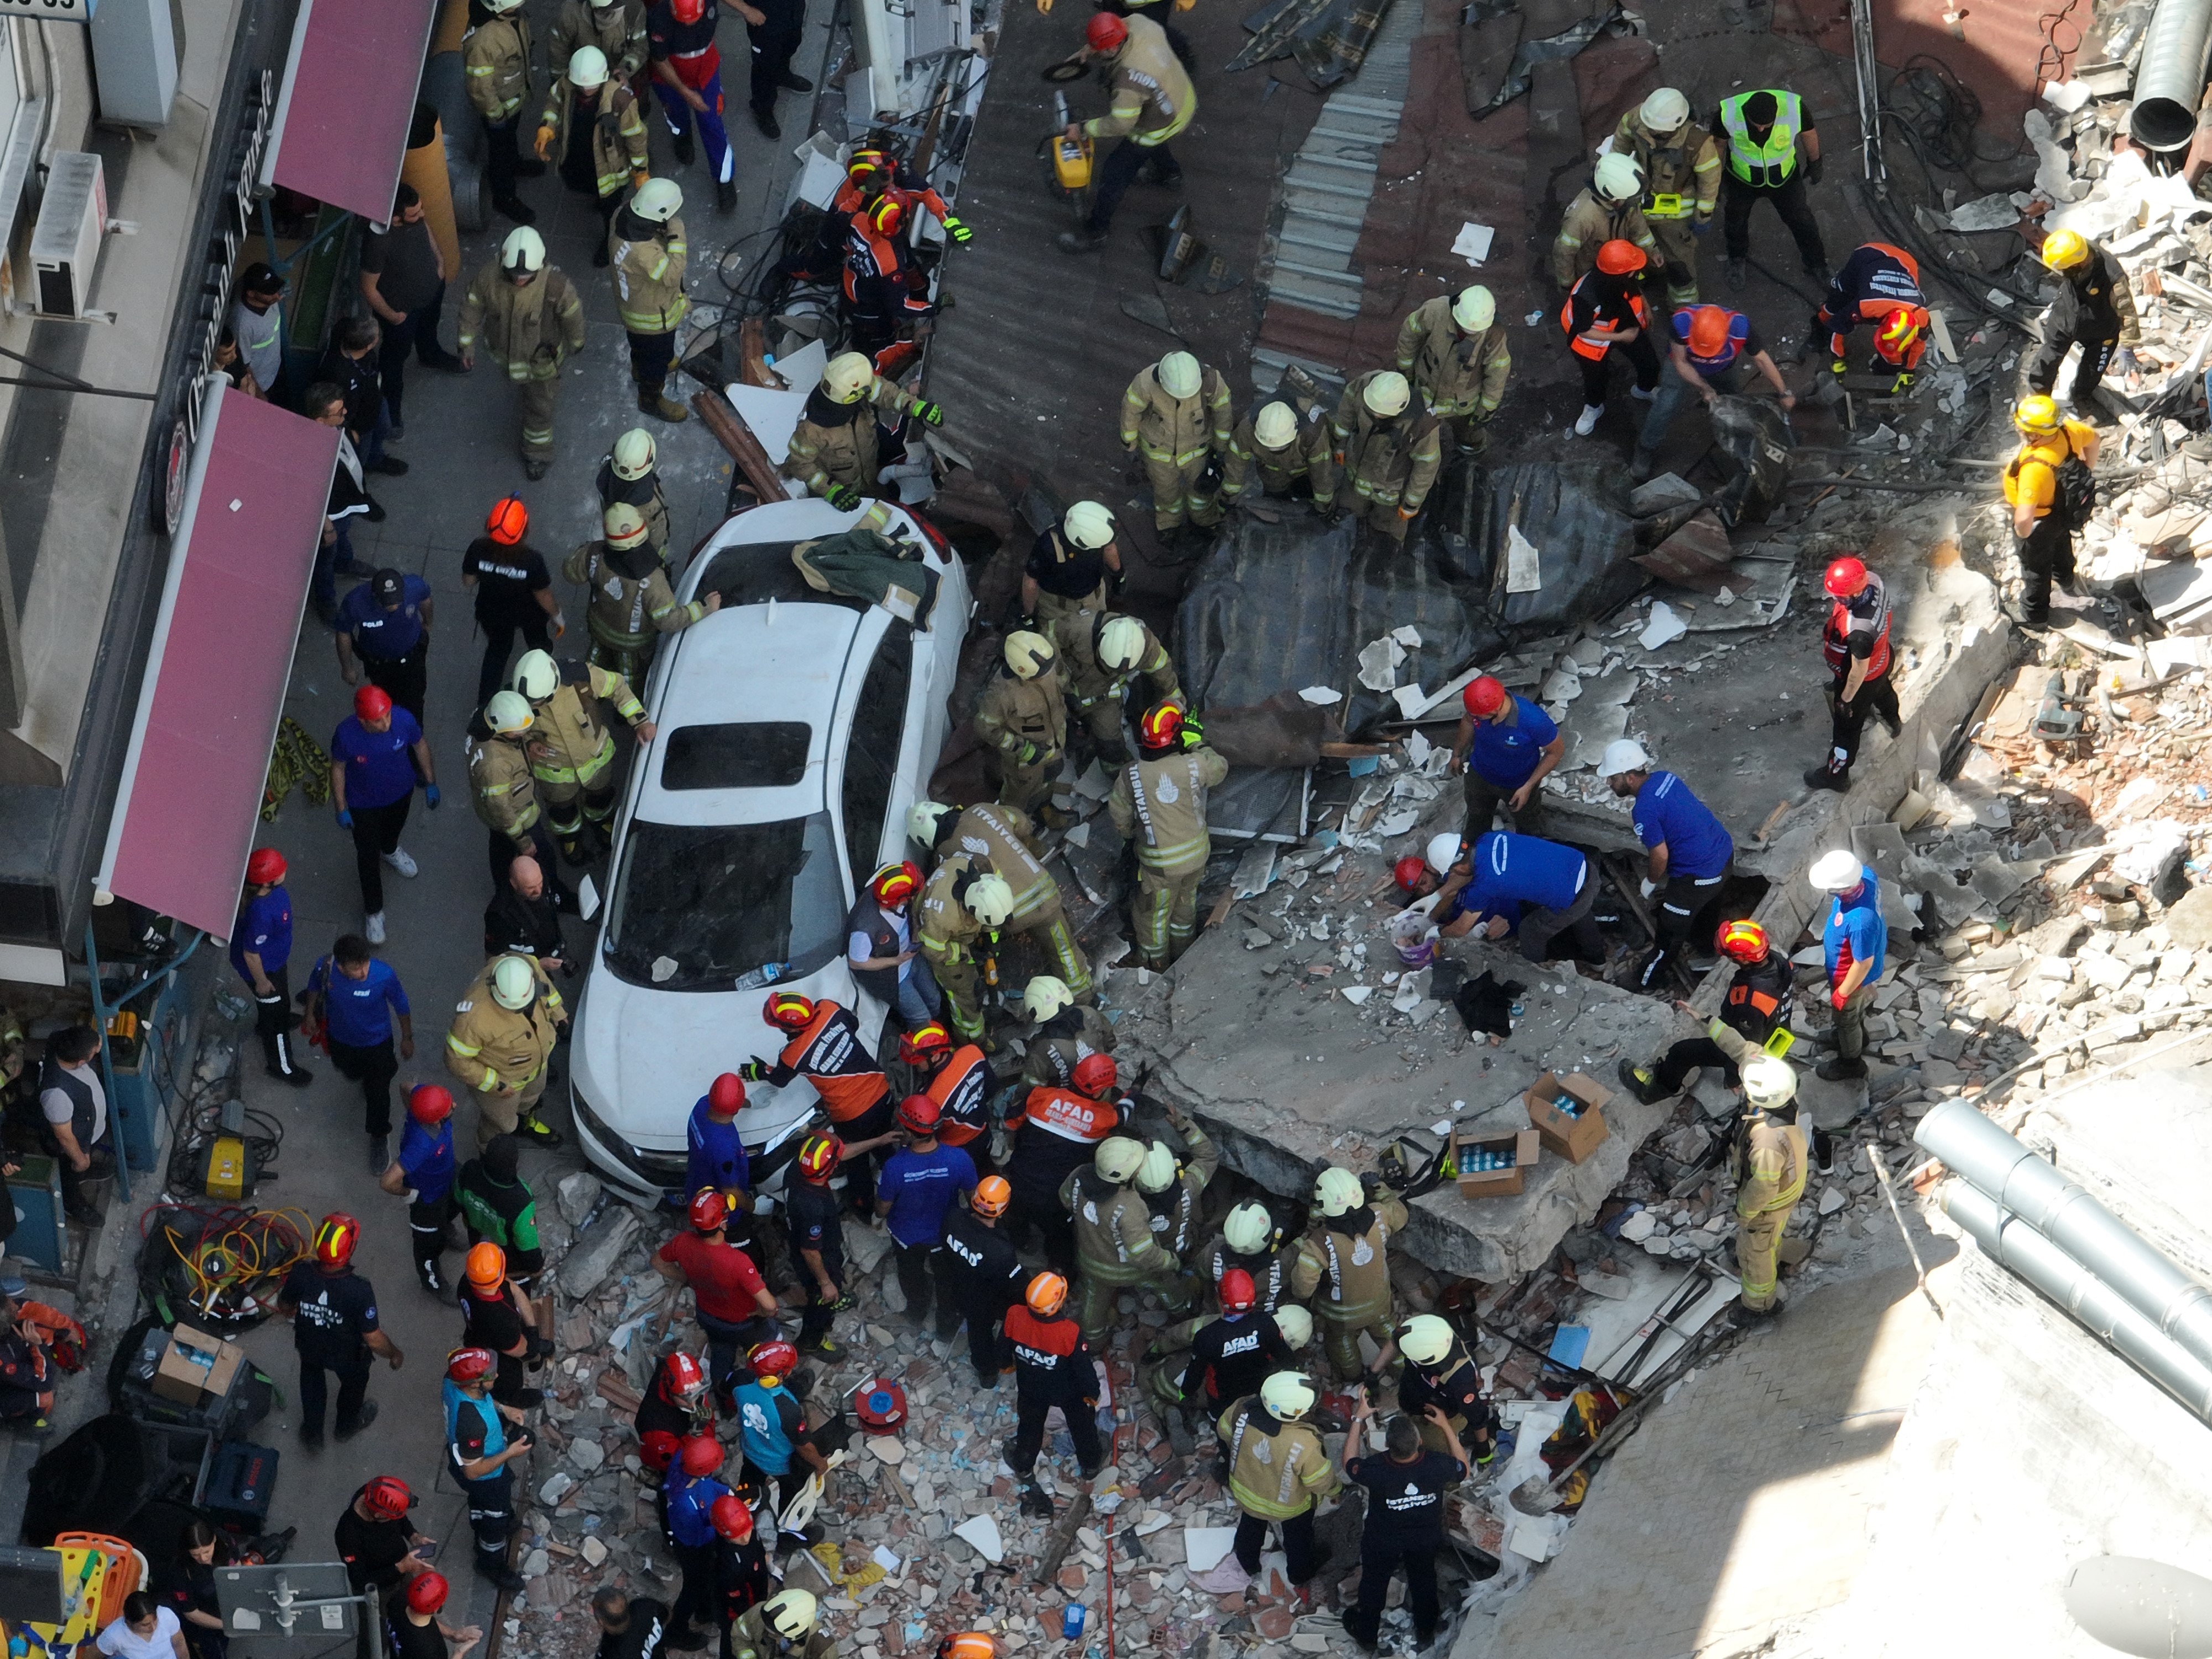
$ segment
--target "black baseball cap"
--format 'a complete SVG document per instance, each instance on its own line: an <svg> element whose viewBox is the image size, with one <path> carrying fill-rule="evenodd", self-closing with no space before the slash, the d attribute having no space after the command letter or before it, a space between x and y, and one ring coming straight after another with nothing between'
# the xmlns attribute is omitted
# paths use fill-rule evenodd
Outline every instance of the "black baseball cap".
<svg viewBox="0 0 2212 1659"><path fill-rule="evenodd" d="M256 261L247 265L240 273L239 283L242 291L254 293L278 293L283 291L288 285L284 278L264 262Z"/></svg>
<svg viewBox="0 0 2212 1659"><path fill-rule="evenodd" d="M388 608L398 605L404 594L404 577L398 569L386 567L376 571L369 580L373 594L380 605Z"/></svg>

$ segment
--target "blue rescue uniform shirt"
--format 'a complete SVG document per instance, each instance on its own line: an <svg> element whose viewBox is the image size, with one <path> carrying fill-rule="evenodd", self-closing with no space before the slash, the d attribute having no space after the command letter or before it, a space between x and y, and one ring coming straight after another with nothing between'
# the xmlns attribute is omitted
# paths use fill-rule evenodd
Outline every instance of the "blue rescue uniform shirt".
<svg viewBox="0 0 2212 1659"><path fill-rule="evenodd" d="M432 599L431 590L422 577L405 575L400 605L388 611L379 605L373 592L374 583L363 582L354 587L338 605L335 622L335 631L351 635L354 652L363 658L387 661L406 657L421 641L423 630L420 607Z"/></svg>
<svg viewBox="0 0 2212 1659"><path fill-rule="evenodd" d="M1872 868L1864 869L1860 887L1855 894L1834 896L1824 928L1823 948L1831 985L1838 981L1853 963L1870 961L1866 983L1879 979L1885 965L1887 929L1880 912L1877 875Z"/></svg>
<svg viewBox="0 0 2212 1659"><path fill-rule="evenodd" d="M457 1172L451 1118L430 1129L410 1117L403 1133L398 1160L419 1202L434 1203L450 1191Z"/></svg>
<svg viewBox="0 0 2212 1659"><path fill-rule="evenodd" d="M273 972L288 965L292 938L292 915L287 890L280 884L262 896L248 898L240 908L230 945L229 957L239 974L252 983L244 957L248 951L259 956L264 972Z"/></svg>
<svg viewBox="0 0 2212 1659"><path fill-rule="evenodd" d="M392 1035L392 1015L410 1013L410 1005L395 970L380 958L371 958L366 978L356 981L340 969L331 957L318 962L306 988L324 994L329 1038L350 1048L370 1048L390 1040Z"/></svg>
<svg viewBox="0 0 2212 1659"><path fill-rule="evenodd" d="M1515 717L1503 723L1476 720L1467 764L1482 780L1497 788L1516 789L1534 774L1541 758L1541 753L1559 735L1556 725L1536 703L1517 695L1510 697Z"/></svg>
<svg viewBox="0 0 2212 1659"><path fill-rule="evenodd" d="M974 1164L966 1150L940 1146L932 1152L900 1151L888 1158L878 1182L878 1200L892 1205L887 1217L888 1231L902 1245L936 1244L942 1239L944 1217L957 1193L973 1190L977 1182Z"/></svg>
<svg viewBox="0 0 2212 1659"><path fill-rule="evenodd" d="M386 806L410 796L418 783L410 749L422 739L422 733L412 714L395 704L390 711L388 728L381 732L368 732L357 717L349 716L337 726L330 746L332 759L343 767L345 800L349 809Z"/></svg>
<svg viewBox="0 0 2212 1659"><path fill-rule="evenodd" d="M1668 848L1668 874L1705 879L1723 875L1732 860L1734 842L1723 825L1676 774L1655 770L1638 791L1632 807L1632 817L1638 838L1647 849L1664 844Z"/></svg>
<svg viewBox="0 0 2212 1659"><path fill-rule="evenodd" d="M1501 915L1516 930L1522 902L1556 911L1573 904L1588 877L1586 856L1577 849L1537 837L1503 832L1489 832L1477 840L1473 858L1473 874L1459 908L1478 916Z"/></svg>
<svg viewBox="0 0 2212 1659"><path fill-rule="evenodd" d="M669 1531L679 1545L696 1547L714 1544L718 1536L712 1523L711 1509L715 1500L732 1494L729 1486L711 1476L685 1476L679 1465L671 1468L664 1482Z"/></svg>
<svg viewBox="0 0 2212 1659"><path fill-rule="evenodd" d="M708 1188L737 1188L750 1190L748 1156L735 1122L718 1123L710 1115L708 1097L702 1096L692 1109L687 1128L688 1158L685 1185L686 1198Z"/></svg>

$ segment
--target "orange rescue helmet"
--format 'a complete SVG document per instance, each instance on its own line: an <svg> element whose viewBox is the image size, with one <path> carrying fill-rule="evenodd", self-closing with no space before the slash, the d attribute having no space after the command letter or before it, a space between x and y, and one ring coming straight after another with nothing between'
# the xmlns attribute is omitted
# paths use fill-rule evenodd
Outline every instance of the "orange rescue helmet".
<svg viewBox="0 0 2212 1659"><path fill-rule="evenodd" d="M1705 305L1697 307L1692 313L1687 343L1690 351L1700 356L1711 356L1720 351L1728 343L1733 314L1725 307L1718 305Z"/></svg>
<svg viewBox="0 0 2212 1659"><path fill-rule="evenodd" d="M497 1291L506 1279L507 1267L505 1254L501 1245L484 1240L471 1247L465 1261L465 1277L471 1288L488 1293Z"/></svg>
<svg viewBox="0 0 2212 1659"><path fill-rule="evenodd" d="M1058 1314L1065 1305L1068 1292L1067 1281L1060 1274L1048 1271L1035 1275L1029 1282L1024 1293L1024 1301L1030 1310L1040 1317L1051 1317Z"/></svg>
<svg viewBox="0 0 2212 1659"><path fill-rule="evenodd" d="M1645 252L1632 242L1616 238L1603 243L1596 254L1596 267L1599 271L1610 276L1626 276L1644 270L1647 263Z"/></svg>
<svg viewBox="0 0 2212 1659"><path fill-rule="evenodd" d="M528 528L529 516L526 505L516 496L505 496L495 502L488 514L485 525L486 532L493 541L503 545L515 545L522 540Z"/></svg>
<svg viewBox="0 0 2212 1659"><path fill-rule="evenodd" d="M1004 1215L1011 1201L1012 1192L1010 1184L1004 1177L994 1175L985 1177L978 1182L970 1197L970 1208L973 1212L986 1218L995 1218Z"/></svg>

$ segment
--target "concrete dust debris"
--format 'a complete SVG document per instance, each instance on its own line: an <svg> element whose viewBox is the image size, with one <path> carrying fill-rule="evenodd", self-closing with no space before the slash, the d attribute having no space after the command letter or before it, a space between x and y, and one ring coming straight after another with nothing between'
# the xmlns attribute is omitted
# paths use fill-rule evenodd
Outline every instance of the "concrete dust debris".
<svg viewBox="0 0 2212 1659"><path fill-rule="evenodd" d="M1515 525L1509 527L1507 543L1507 573L1506 591L1509 594L1539 592L1542 588L1540 550Z"/></svg>
<svg viewBox="0 0 2212 1659"><path fill-rule="evenodd" d="M1638 644L1646 649L1655 649L1687 634L1687 625L1665 601L1654 601L1648 621L1638 638Z"/></svg>
<svg viewBox="0 0 2212 1659"><path fill-rule="evenodd" d="M1359 683L1373 691L1391 691L1396 685L1398 667L1404 660L1407 653L1403 647L1393 637L1387 635L1371 641L1362 648L1358 656Z"/></svg>
<svg viewBox="0 0 2212 1659"><path fill-rule="evenodd" d="M1328 707L1343 701L1343 694L1334 688L1324 686L1309 686L1301 690L1298 694L1302 700L1312 706Z"/></svg>

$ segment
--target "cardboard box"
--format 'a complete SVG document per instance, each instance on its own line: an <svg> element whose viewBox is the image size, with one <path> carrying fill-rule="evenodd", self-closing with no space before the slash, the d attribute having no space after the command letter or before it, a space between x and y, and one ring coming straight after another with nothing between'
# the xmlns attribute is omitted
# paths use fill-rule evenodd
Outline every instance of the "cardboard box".
<svg viewBox="0 0 2212 1659"><path fill-rule="evenodd" d="M1612 1092L1583 1073L1571 1073L1563 1079L1547 1070L1527 1091L1525 1100L1530 1123L1538 1133L1544 1148L1577 1164L1586 1160L1609 1133L1601 1109ZM1565 1093L1582 1103L1582 1110L1571 1115L1553 1103L1557 1097Z"/></svg>
<svg viewBox="0 0 2212 1659"><path fill-rule="evenodd" d="M1465 1160L1471 1153L1504 1152L1513 1159L1510 1168L1488 1171L1468 1172L1462 1161L1456 1184L1462 1195L1469 1199L1517 1195L1524 1192L1526 1172L1538 1162L1541 1139L1534 1128L1506 1133L1455 1132L1452 1139L1455 1159Z"/></svg>
<svg viewBox="0 0 2212 1659"><path fill-rule="evenodd" d="M228 1395L245 1358L243 1350L235 1345L180 1323L173 1328L150 1384L155 1395L188 1407L202 1407L221 1400Z"/></svg>

